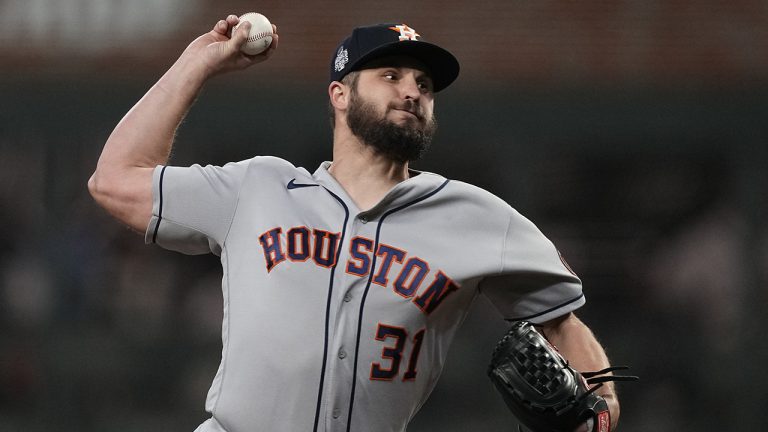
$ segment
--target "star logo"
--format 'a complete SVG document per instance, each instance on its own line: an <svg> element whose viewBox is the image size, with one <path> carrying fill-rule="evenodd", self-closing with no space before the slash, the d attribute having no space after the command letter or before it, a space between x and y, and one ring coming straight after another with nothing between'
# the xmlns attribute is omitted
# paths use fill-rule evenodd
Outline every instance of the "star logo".
<svg viewBox="0 0 768 432"><path fill-rule="evenodd" d="M400 33L399 39L400 41L411 40L416 41L420 36L415 30L404 24L400 24L402 25L397 25L393 27L389 27L389 29Z"/></svg>
<svg viewBox="0 0 768 432"><path fill-rule="evenodd" d="M349 61L348 51L342 46L338 51L334 63L334 68L336 72L341 72Z"/></svg>

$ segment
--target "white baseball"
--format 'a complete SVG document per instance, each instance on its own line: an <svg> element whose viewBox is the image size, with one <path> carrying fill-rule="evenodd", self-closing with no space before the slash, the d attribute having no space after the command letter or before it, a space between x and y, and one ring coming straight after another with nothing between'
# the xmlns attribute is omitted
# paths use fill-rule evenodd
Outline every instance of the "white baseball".
<svg viewBox="0 0 768 432"><path fill-rule="evenodd" d="M241 51L248 55L256 55L266 50L271 44L273 37L272 25L268 19L263 15L253 12L249 12L239 17L240 22L233 28L233 34L242 22L247 21L251 24L250 32L246 41L241 47Z"/></svg>

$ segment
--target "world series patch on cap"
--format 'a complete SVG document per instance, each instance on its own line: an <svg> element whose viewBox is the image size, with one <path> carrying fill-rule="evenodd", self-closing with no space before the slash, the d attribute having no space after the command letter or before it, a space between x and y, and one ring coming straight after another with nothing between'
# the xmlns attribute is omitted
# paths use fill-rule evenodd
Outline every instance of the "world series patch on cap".
<svg viewBox="0 0 768 432"><path fill-rule="evenodd" d="M449 51L423 40L420 34L406 24L389 23L355 28L350 36L345 39L337 48L331 61L330 70L330 81L339 81L350 72L362 69L365 64L375 59L392 55L403 55L415 58L425 64L432 79L435 93L442 90L452 83L458 76L460 68L458 61Z"/></svg>

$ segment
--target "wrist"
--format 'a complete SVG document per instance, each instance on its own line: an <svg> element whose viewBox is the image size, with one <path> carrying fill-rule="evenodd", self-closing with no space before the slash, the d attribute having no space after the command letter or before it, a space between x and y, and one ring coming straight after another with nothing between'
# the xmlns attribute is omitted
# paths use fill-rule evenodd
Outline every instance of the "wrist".
<svg viewBox="0 0 768 432"><path fill-rule="evenodd" d="M618 399L614 392L609 393L601 394L600 395L607 403L610 416L610 430L614 431L617 427L620 414L620 407Z"/></svg>
<svg viewBox="0 0 768 432"><path fill-rule="evenodd" d="M187 95L194 99L204 84L213 74L203 62L188 53L184 53L159 80L157 84L164 91L176 97Z"/></svg>

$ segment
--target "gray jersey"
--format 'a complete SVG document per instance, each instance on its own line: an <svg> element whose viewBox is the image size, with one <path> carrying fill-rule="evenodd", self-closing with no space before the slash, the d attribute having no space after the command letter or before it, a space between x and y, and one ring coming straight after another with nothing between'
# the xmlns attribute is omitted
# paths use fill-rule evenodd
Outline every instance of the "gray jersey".
<svg viewBox="0 0 768 432"><path fill-rule="evenodd" d="M565 265L552 243L530 222L503 201L484 190L425 171L397 185L374 208L361 212L328 171L329 163L322 164L313 174L274 157L260 157L219 167L156 167L153 184L153 214L145 240L183 253L213 253L220 256L223 270L224 319L222 360L207 397L206 408L213 415L199 431L403 431L436 384L455 333L476 295L484 293L506 319L542 322L576 309L585 302L579 279Z"/></svg>

